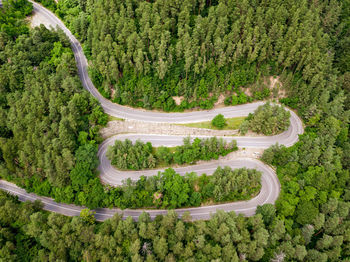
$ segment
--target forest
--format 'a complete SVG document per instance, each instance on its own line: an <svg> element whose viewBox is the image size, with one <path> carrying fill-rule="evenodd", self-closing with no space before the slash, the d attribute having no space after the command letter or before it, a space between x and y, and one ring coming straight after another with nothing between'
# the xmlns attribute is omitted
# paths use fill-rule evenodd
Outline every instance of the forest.
<svg viewBox="0 0 350 262"><path fill-rule="evenodd" d="M187 174L182 176L175 172L173 169L169 168L155 176L151 176L147 177L143 176L137 181L132 181L130 178L124 182L121 187L110 187L107 194L104 195L103 205L107 207L134 208L139 208L144 207L153 208L172 209L182 207L200 206L202 204L210 204L230 201L247 200L252 198L260 192L261 184L261 172L254 169L235 169L233 170L229 167L218 167L214 173L210 176L203 174L200 176L193 172Z"/></svg>
<svg viewBox="0 0 350 262"><path fill-rule="evenodd" d="M235 190L230 194L223 189L217 189L214 195L214 184L232 171L223 172L217 171L217 175L210 179L203 177L200 188L207 188L204 193L195 191L194 186L200 179L194 174L189 175L190 178L185 178L170 170L150 178L143 177L138 181L127 181L120 187L110 188L101 184L96 169L98 165L97 149L100 142L99 129L107 123L107 116L103 112L97 101L92 98L90 94L83 90L78 78L73 55L68 42L62 31L50 31L43 27L28 30L20 35L11 37L5 32L1 32L6 37L0 52L1 123L6 123L1 127L0 140L0 171L1 177L14 182L32 192L42 195L53 197L56 201L86 206L90 208L103 207L137 208L144 207L153 207L172 208L184 206L197 206L209 200L218 201L249 199L260 191L260 177L256 171L237 171L240 176L230 178ZM234 140L230 145L219 139L212 138L207 140L195 139L192 144L189 139L185 139L183 146L177 147L174 154L164 147L158 148L154 158L168 165L173 162L177 164L192 163L199 159L209 160L238 149ZM141 161L137 154L147 154L148 150L141 150L135 145L124 149L134 151L127 160L127 165L132 165L132 158ZM20 12L28 12L20 6L8 5L6 15L11 16ZM148 155L144 168L151 167ZM158 202L154 202L154 194L159 194ZM217 193L223 196L217 199Z"/></svg>
<svg viewBox="0 0 350 262"><path fill-rule="evenodd" d="M27 1L6 1L0 13L2 24L0 34L0 152L0 171L1 177L14 182L32 192L47 196L52 196L59 201L70 201L79 195L79 203L90 206L97 205L91 192L103 192L103 188L95 172L98 162L96 154L98 143L102 141L99 135L99 129L107 123L107 116L102 110L98 103L88 92L84 91L79 80L73 54L70 45L63 32L50 31L43 27L29 30L23 19L33 9Z"/></svg>
<svg viewBox="0 0 350 262"><path fill-rule="evenodd" d="M278 213L274 206L269 204L259 208L255 216L246 218L240 215L219 211L208 221L199 221L191 222L191 217L186 213L181 221L173 210L165 216L159 216L152 221L147 213L142 213L137 223L130 218L123 220L118 214L101 224L96 222L85 212L79 217L67 217L54 213L40 211L40 203L21 203L0 191L0 258L7 261L150 261L204 261L220 259L222 261L291 261L339 261L341 257L345 258L349 256L350 244L350 237L349 202L344 202L335 198L331 198L321 205L320 211L316 217L312 218L311 223L294 229L297 233L291 235L289 225Z"/></svg>
<svg viewBox="0 0 350 262"><path fill-rule="evenodd" d="M348 44L347 0L313 2L305 1L245 1L229 0L213 1L193 0L181 1L117 1L80 1L76 0L61 1L56 6L53 0L44 0L62 18L83 44L86 55L92 62L90 72L95 84L103 95L118 103L170 111L195 107L208 108L212 107L218 96L223 93L227 94L226 104L238 104L268 97L273 93L264 82L264 78L271 75L279 75L289 96L295 98L285 100L290 105L308 106L317 104L317 98L325 95L323 90L328 88L329 81L334 85L336 80L328 75L334 73L331 67L333 60L343 74L347 72L348 61L346 51ZM180 105L175 104L173 96L184 97ZM311 94L306 90L313 90Z"/></svg>
<svg viewBox="0 0 350 262"><path fill-rule="evenodd" d="M137 222L117 216L101 224L83 216L72 218L42 211L39 203L20 203L12 197L0 192L0 259L7 261L74 261L78 260L101 261L203 261L219 259L223 261L343 261L350 260L350 142L349 138L350 80L350 0L295 1L247 1L224 0L218 1L83 1L60 1L58 5L48 0L42 0L43 4L50 4L84 44L85 51L92 63L91 74L100 90L116 102L149 108L160 108L164 110L178 110L170 96L185 96L181 108L199 107L209 108L220 93L227 92L226 104L250 102L238 99L248 87L254 88L264 76L279 75L287 96L279 101L296 110L305 122L305 132L294 146L287 148L276 144L265 151L261 160L275 168L281 184L281 195L275 205L259 206L255 216L245 217L230 213L219 212L207 221L192 221L187 215L180 219L172 211L166 216L160 216L152 221L147 214L142 214ZM97 145L100 141L97 130L106 123L107 117L93 98L82 90L69 44L62 33L49 31L44 28L28 29L23 18L31 12L31 6L24 0L10 1L0 10L0 174L3 179L14 181L32 192L53 197L57 200L91 207L104 206L118 206L121 189L105 191L95 173ZM260 86L252 95L259 99L269 92ZM133 198L134 190L126 191L132 204ZM132 96L138 96L139 100L127 101ZM130 188L136 187L129 180Z"/></svg>
<svg viewBox="0 0 350 262"><path fill-rule="evenodd" d="M221 140L215 137L204 139L194 138L192 143L190 137L188 137L183 139L183 145L172 148L165 147L163 146L155 148L150 142L144 143L138 140L133 144L129 139L124 140L126 141L116 140L114 146L109 146L107 153L107 157L111 160L111 164L120 169L127 169L138 170L163 166L168 166L172 164L176 164L180 165L185 164L194 164L199 160L205 160L218 159L219 156L224 156L231 152L238 150L237 143L234 139L229 144L221 138Z"/></svg>

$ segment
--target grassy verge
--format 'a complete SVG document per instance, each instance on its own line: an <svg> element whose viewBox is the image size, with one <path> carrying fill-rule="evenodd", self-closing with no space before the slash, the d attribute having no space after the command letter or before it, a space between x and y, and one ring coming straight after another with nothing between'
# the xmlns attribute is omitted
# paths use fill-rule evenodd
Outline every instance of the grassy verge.
<svg viewBox="0 0 350 262"><path fill-rule="evenodd" d="M222 129L220 130L234 130L239 129L240 126L246 117L238 117L234 118L226 118L226 123L227 125ZM211 121L207 121L203 122L194 123L184 124L179 124L179 125L191 127L198 128L212 129L219 130L218 128L212 125Z"/></svg>
<svg viewBox="0 0 350 262"><path fill-rule="evenodd" d="M126 119L116 117L109 115L108 116L108 121L123 121Z"/></svg>

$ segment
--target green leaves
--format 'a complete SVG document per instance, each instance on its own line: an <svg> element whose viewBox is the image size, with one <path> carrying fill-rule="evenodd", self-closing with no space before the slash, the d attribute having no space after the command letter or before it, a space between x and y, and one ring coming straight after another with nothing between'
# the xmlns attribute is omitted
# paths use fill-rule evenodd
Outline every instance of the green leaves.
<svg viewBox="0 0 350 262"><path fill-rule="evenodd" d="M1 169L4 174L11 172L10 178L19 181L28 191L47 196L51 196L58 201L83 205L94 208L101 205L104 194L103 187L96 177L95 170L98 164L96 139L100 138L98 132L101 125L105 125L107 121L107 116L88 92L83 91L76 73L76 67L73 55L68 41L62 32L51 31L43 27L32 29L29 35L20 35L15 42L11 42L9 37L0 50L0 79L2 79L0 86L2 96L0 113L2 126L1 127L0 159ZM23 1L16 1L20 6Z"/></svg>
<svg viewBox="0 0 350 262"><path fill-rule="evenodd" d="M226 120L222 114L218 114L218 115L214 117L212 121L212 125L220 129L223 129L224 128L226 124Z"/></svg>
<svg viewBox="0 0 350 262"><path fill-rule="evenodd" d="M71 53L71 52L70 48L64 48L61 42L55 42L52 50L51 51L51 57L49 61L49 64L52 64L57 67L61 62L63 53Z"/></svg>
<svg viewBox="0 0 350 262"><path fill-rule="evenodd" d="M240 133L245 134L249 129L257 133L261 133L265 135L275 135L287 130L290 124L289 117L290 119L290 112L286 111L283 107L276 105L272 105L269 103L267 103L262 106L260 106L255 110L253 114L248 117L242 124L240 128Z"/></svg>
<svg viewBox="0 0 350 262"><path fill-rule="evenodd" d="M190 189L189 185L185 182L183 178L172 169L166 169L162 175L163 183L164 183L163 188L164 189L163 194L163 207L166 207L171 209L173 208L180 207L188 202L189 195Z"/></svg>
<svg viewBox="0 0 350 262"><path fill-rule="evenodd" d="M213 195L209 196L217 202L222 201L227 201L235 199L247 199L253 196L259 192L261 186L260 183L261 174L258 170L244 168L231 170L233 169L226 167L222 168L218 167L214 174L209 178L211 182L214 186Z"/></svg>
<svg viewBox="0 0 350 262"><path fill-rule="evenodd" d="M82 209L80 214L80 218L86 223L90 224L94 224L95 222L96 221L94 216L95 212L88 209Z"/></svg>
<svg viewBox="0 0 350 262"><path fill-rule="evenodd" d="M138 140L133 145L130 140L126 139L125 141L116 140L114 146L108 148L107 156L111 161L112 164L121 169L131 169L138 170L157 167L172 164L193 164L200 160L204 160L217 159L219 156L228 154L230 152L237 150L237 145L235 139L230 143L225 142L223 139L218 139L215 137L208 139L203 139L195 138L191 144L190 137L184 139L184 145L173 148L161 147L157 148L153 148L151 143L144 143Z"/></svg>
<svg viewBox="0 0 350 262"><path fill-rule="evenodd" d="M2 6L0 14L0 33L3 32L9 36L14 39L23 34L28 34L29 30L25 23L23 19L31 13L33 9L32 4L25 0L8 0L2 2Z"/></svg>

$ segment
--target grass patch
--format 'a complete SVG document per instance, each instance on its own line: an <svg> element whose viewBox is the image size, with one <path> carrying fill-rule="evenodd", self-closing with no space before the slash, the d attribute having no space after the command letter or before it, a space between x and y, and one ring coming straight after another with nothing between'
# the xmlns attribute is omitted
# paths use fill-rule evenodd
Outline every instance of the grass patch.
<svg viewBox="0 0 350 262"><path fill-rule="evenodd" d="M234 130L239 129L240 126L246 117L238 117L234 118L226 118L226 125L223 129L219 129L216 127L212 125L211 121L200 122L196 123L180 124L179 125L190 127L199 128L211 129L218 130Z"/></svg>
<svg viewBox="0 0 350 262"><path fill-rule="evenodd" d="M108 121L123 121L126 119L116 117L109 115L108 116Z"/></svg>

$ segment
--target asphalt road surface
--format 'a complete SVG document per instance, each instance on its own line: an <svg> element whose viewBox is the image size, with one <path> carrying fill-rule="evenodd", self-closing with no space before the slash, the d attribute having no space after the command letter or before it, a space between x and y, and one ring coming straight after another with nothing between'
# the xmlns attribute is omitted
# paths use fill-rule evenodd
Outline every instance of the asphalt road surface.
<svg viewBox="0 0 350 262"><path fill-rule="evenodd" d="M150 122L188 123L210 120L216 115L220 113L227 117L246 116L265 102L260 102L232 107L227 107L213 110L184 113L164 113L135 109L115 104L102 97L92 83L87 72L87 60L78 41L57 17L39 4L32 2L35 12L39 13L49 20L52 26L61 28L70 40L77 64L79 75L85 89L98 99L106 113L117 117ZM257 160L246 158L241 158L236 160L224 161L211 161L205 164L191 166L175 169L181 174L192 171L199 173L212 174L218 166L229 166L233 168L239 168L243 167L254 168L262 172L262 187L260 193L252 200L224 204L182 209L176 209L177 213L181 216L184 211L189 211L193 219L207 219L218 210L233 211L249 216L255 214L256 206L268 203L274 203L280 193L280 185L274 170ZM125 179L129 177L136 179L141 175L147 176L156 174L157 170L121 172L113 168L105 155L108 146L113 144L116 139L124 139L150 141L155 146L174 146L182 144L183 136L167 136L144 134L125 134L112 137L104 141L99 148L100 170L101 179L105 182L114 185L119 185ZM302 121L291 110L290 127L287 131L279 135L267 137L225 137L225 140L236 139L239 147L266 148L277 142L289 147L298 141L298 135L303 133ZM83 207L58 203L49 198L37 196L22 189L11 183L0 180L0 188L18 196L21 201L28 201L42 200L45 210L63 214L69 216L78 216ZM100 221L110 218L116 213L123 213L124 217L130 216L136 219L143 212L148 212L153 219L156 215L166 214L168 210L125 210L104 208L96 210L96 219Z"/></svg>

